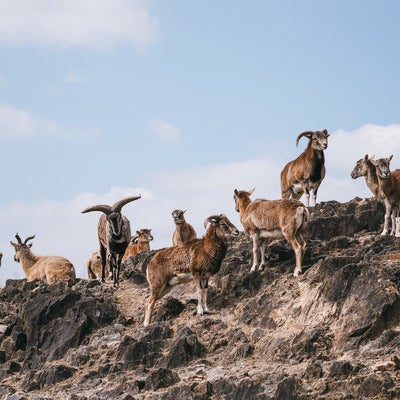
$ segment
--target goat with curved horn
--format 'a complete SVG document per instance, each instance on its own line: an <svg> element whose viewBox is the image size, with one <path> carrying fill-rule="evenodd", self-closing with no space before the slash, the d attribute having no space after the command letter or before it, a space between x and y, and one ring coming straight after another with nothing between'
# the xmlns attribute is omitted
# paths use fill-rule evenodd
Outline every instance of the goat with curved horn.
<svg viewBox="0 0 400 400"><path fill-rule="evenodd" d="M328 131L325 129L321 131L303 131L297 136L296 143L296 147L302 137L307 137L309 141L306 149L294 160L287 163L281 172L280 180L281 186L281 192L282 198L289 198L299 200L304 193L306 196L306 206L310 206L310 192L312 192L313 205L316 205L317 194L319 187L325 176L326 171L324 151L328 146Z"/></svg>
<svg viewBox="0 0 400 400"><path fill-rule="evenodd" d="M115 288L119 286L119 276L121 261L126 249L130 242L131 238L131 234L130 223L126 216L121 214L121 210L124 205L141 198L141 195L124 198L116 202L112 206L106 205L97 205L89 207L81 212L84 213L95 211L99 211L103 213L100 218L98 224L98 235L102 265L102 275L101 280L105 283L105 266L108 261Z"/></svg>

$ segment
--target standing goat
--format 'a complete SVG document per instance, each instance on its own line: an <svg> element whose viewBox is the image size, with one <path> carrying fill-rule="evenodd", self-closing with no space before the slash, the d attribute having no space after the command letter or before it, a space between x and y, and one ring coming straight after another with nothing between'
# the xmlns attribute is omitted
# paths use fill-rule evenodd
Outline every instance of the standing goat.
<svg viewBox="0 0 400 400"><path fill-rule="evenodd" d="M296 261L294 276L298 276L302 271L302 261L304 256L306 244L303 234L309 219L309 210L300 202L293 199L289 199L269 200L259 199L252 201L250 197L254 190L247 191L234 189L235 208L240 214L240 220L246 233L252 237L253 245L253 264L250 271L254 271L257 269L262 270L265 265L265 255L267 239L286 239L294 249ZM261 261L258 267L258 250L261 249Z"/></svg>
<svg viewBox="0 0 400 400"><path fill-rule="evenodd" d="M27 244L27 242L35 237L35 235L26 238L23 243L18 233L16 236L18 243L10 242L15 250L14 260L22 265L27 281L41 280L50 284L60 281L66 281L75 282L76 278L76 275L74 267L70 261L63 257L59 256L37 256L31 252L32 243Z"/></svg>
<svg viewBox="0 0 400 400"><path fill-rule="evenodd" d="M150 241L154 240L151 233L151 229L141 229L136 231L136 235L132 237L130 243L126 249L123 257L121 263L125 263L128 257L144 252L150 252Z"/></svg>
<svg viewBox="0 0 400 400"><path fill-rule="evenodd" d="M227 250L227 241L230 236L236 236L240 233L224 214L209 216L204 223L205 228L210 223L204 238L195 240L188 243L159 250L150 261L147 267L147 278L151 291L150 296L146 303L145 318L144 325L147 326L150 322L153 309L156 301L169 292L175 285L188 282L192 279L194 280L196 287L198 302L197 309L197 314L201 315L208 312L207 299L208 281L210 277L218 272Z"/></svg>
<svg viewBox="0 0 400 400"><path fill-rule="evenodd" d="M303 137L307 137L309 141L307 148L294 160L286 164L281 173L280 179L281 185L281 192L282 198L291 198L299 200L304 192L306 195L306 206L309 206L310 191L313 192L312 198L314 207L316 204L317 193L320 185L325 176L325 162L324 151L328 146L328 139L329 135L326 129L319 131L304 131L297 136L296 143L298 147L299 140Z"/></svg>
<svg viewBox="0 0 400 400"><path fill-rule="evenodd" d="M390 235L396 235L396 218L400 205L400 170L398 169L392 172L390 170L390 161L392 160L393 154L389 157L376 160L372 160L372 162L375 166L380 190L383 196L383 200L386 208L384 223L384 227L381 235L385 235L388 234L390 221L392 222Z"/></svg>
<svg viewBox="0 0 400 400"><path fill-rule="evenodd" d="M122 207L128 203L141 198L140 195L126 198L118 201L111 206L107 205L97 205L89 207L81 212L84 213L95 211L99 211L103 213L100 218L98 224L98 236L100 247L100 253L102 261L102 269L101 280L105 283L105 266L108 261L115 288L119 286L119 276L121 261L127 247L131 239L130 223L126 216L121 214Z"/></svg>
<svg viewBox="0 0 400 400"><path fill-rule="evenodd" d="M171 213L176 226L175 230L172 237L172 245L174 246L182 244L197 239L197 235L195 229L190 224L186 222L184 214L187 210L175 210Z"/></svg>
<svg viewBox="0 0 400 400"><path fill-rule="evenodd" d="M364 157L357 161L355 166L350 176L354 179L364 176L367 185L376 198L382 200L383 196L379 188L379 183L376 171L376 168L373 162L374 157L369 157L367 153Z"/></svg>

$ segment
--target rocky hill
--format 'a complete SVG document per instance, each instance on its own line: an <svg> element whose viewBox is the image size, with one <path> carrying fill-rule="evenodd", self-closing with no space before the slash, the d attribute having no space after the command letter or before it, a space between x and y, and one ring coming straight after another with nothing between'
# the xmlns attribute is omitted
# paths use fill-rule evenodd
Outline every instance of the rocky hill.
<svg viewBox="0 0 400 400"><path fill-rule="evenodd" d="M144 304L149 292L145 278L144 261L148 254L131 259L125 268L119 290L93 281L79 280L75 285L28 283L24 280L9 280L0 293L0 398L9 400L26 399L124 399L173 400L246 399L400 399L400 293L400 260L399 239L389 236L379 236L385 207L376 201L356 199L347 203L329 202L319 204L313 212L308 232L304 275L293 278L294 253L284 241L274 242L269 249L269 269L251 273L251 242L243 233L232 242L219 274L211 283L208 303L213 312L203 317L197 317L195 294L191 284L175 288L168 296L157 302L151 326L143 328Z"/></svg>

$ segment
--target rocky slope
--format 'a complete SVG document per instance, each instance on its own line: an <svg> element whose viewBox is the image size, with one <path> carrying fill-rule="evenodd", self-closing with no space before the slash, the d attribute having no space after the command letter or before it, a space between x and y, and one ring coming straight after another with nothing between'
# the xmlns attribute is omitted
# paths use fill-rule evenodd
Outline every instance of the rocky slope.
<svg viewBox="0 0 400 400"><path fill-rule="evenodd" d="M400 362L398 351L400 343L400 273L399 238L379 236L384 210L383 205L373 200L355 199L349 203L328 202L319 204L313 213L308 232L304 275L293 278L294 253L284 241L274 242L269 249L269 268L261 272L249 273L251 262L251 243L244 233L232 242L220 272L209 291L209 305L213 312L205 317L197 317L195 295L191 284L179 287L157 303L152 324L143 329L144 303L148 295L144 266L147 254L129 260L119 289L93 281L79 280L73 287L63 283L48 285L20 280L9 281L0 293L0 399L25 399L194 399L198 400L219 399L400 399Z"/></svg>

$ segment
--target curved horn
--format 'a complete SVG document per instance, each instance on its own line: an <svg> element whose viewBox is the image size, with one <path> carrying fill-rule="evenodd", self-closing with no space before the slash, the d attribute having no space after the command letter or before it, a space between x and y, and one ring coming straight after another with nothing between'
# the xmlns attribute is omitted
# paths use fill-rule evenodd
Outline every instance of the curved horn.
<svg viewBox="0 0 400 400"><path fill-rule="evenodd" d="M27 244L28 241L36 237L34 236L36 235L32 235L32 236L27 237L24 242L24 244Z"/></svg>
<svg viewBox="0 0 400 400"><path fill-rule="evenodd" d="M137 195L139 196L133 196L120 200L113 204L112 209L112 211L116 212L120 212L123 206L131 202L141 198L141 195Z"/></svg>
<svg viewBox="0 0 400 400"><path fill-rule="evenodd" d="M213 216L209 216L204 222L204 228L207 228L207 224L210 223L214 224L219 220L221 216L219 215L211 215Z"/></svg>
<svg viewBox="0 0 400 400"><path fill-rule="evenodd" d="M22 241L18 233L16 233L15 237L20 245L21 243L22 245Z"/></svg>
<svg viewBox="0 0 400 400"><path fill-rule="evenodd" d="M107 214L111 213L112 209L110 206L106 205L96 205L87 208L80 213L85 213L95 211L99 211L104 213Z"/></svg>
<svg viewBox="0 0 400 400"><path fill-rule="evenodd" d="M308 137L310 140L310 135L312 135L313 131L305 131L301 132L297 137L296 142L296 148L298 145L298 143L300 139L304 136Z"/></svg>

